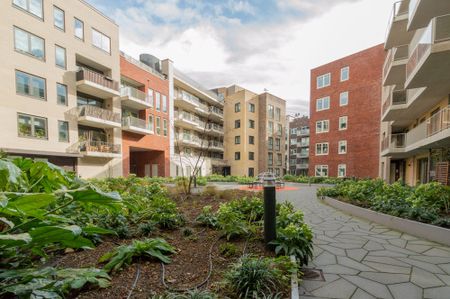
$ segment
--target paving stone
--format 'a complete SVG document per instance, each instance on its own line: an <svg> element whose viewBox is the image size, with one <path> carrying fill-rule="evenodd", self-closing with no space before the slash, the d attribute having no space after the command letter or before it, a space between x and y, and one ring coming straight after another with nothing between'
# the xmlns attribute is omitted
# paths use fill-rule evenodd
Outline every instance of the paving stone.
<svg viewBox="0 0 450 299"><path fill-rule="evenodd" d="M384 264L400 266L405 267L409 267L412 265L403 262L395 258L388 257L370 256L366 256L364 259L364 261L369 261Z"/></svg>
<svg viewBox="0 0 450 299"><path fill-rule="evenodd" d="M407 246L407 241L402 239L397 238L395 239L388 240L389 243L393 245L401 248L405 248L406 244Z"/></svg>
<svg viewBox="0 0 450 299"><path fill-rule="evenodd" d="M323 235L319 235L315 237L317 238L315 239L325 241L329 243L332 242L336 242L336 240L327 236Z"/></svg>
<svg viewBox="0 0 450 299"><path fill-rule="evenodd" d="M376 298L366 292L361 289L358 288L355 292L351 298L352 299L376 299Z"/></svg>
<svg viewBox="0 0 450 299"><path fill-rule="evenodd" d="M319 256L323 251L324 253L324 250L317 246L314 246L313 249L313 253L315 257Z"/></svg>
<svg viewBox="0 0 450 299"><path fill-rule="evenodd" d="M328 274L323 276L325 276L325 281L306 280L302 282L302 286L304 287L307 292L311 293L311 291L315 290L324 286L328 284L341 278L341 277L335 274Z"/></svg>
<svg viewBox="0 0 450 299"><path fill-rule="evenodd" d="M360 244L348 243L331 243L328 245L344 249L356 249L361 248L361 246Z"/></svg>
<svg viewBox="0 0 450 299"><path fill-rule="evenodd" d="M379 250L377 251L371 251L367 254L369 255L374 256L393 257L407 257L407 254L402 253L394 251L388 250Z"/></svg>
<svg viewBox="0 0 450 299"><path fill-rule="evenodd" d="M438 246L438 243L433 242L421 239L419 239L415 240L409 241L410 244L422 245L437 246Z"/></svg>
<svg viewBox="0 0 450 299"><path fill-rule="evenodd" d="M338 248L328 245L320 245L320 249L321 248L335 255L344 256L346 256L344 249Z"/></svg>
<svg viewBox="0 0 450 299"><path fill-rule="evenodd" d="M423 261L428 263L437 264L445 264L449 262L449 260L448 258L440 257L433 257L421 255L417 255L411 256L410 254L409 258L414 260Z"/></svg>
<svg viewBox="0 0 450 299"><path fill-rule="evenodd" d="M448 274L450 274L450 263L448 264L442 264L438 265L440 268Z"/></svg>
<svg viewBox="0 0 450 299"><path fill-rule="evenodd" d="M391 273L373 272L362 272L358 275L360 276L383 284L393 284L398 283L409 282L410 280L410 275L408 274L395 274Z"/></svg>
<svg viewBox="0 0 450 299"><path fill-rule="evenodd" d="M376 297L377 298L388 298L388 299L392 298L392 297L387 288L384 284L381 284L365 278L357 276L344 275L343 277L347 280L349 281L363 290Z"/></svg>
<svg viewBox="0 0 450 299"><path fill-rule="evenodd" d="M334 230L329 230L325 232L325 235L329 237L334 237L336 236L341 232L337 230L332 231Z"/></svg>
<svg viewBox="0 0 450 299"><path fill-rule="evenodd" d="M436 274L439 279L447 285L450 286L450 275Z"/></svg>
<svg viewBox="0 0 450 299"><path fill-rule="evenodd" d="M410 274L410 269L411 268L392 265L385 264L372 262L367 262L363 261L362 263L380 272L391 273L406 274Z"/></svg>
<svg viewBox="0 0 450 299"><path fill-rule="evenodd" d="M428 245L424 245L410 244L408 243L405 248L412 251L420 253L422 253L430 249L432 247Z"/></svg>
<svg viewBox="0 0 450 299"><path fill-rule="evenodd" d="M369 250L383 250L384 248L380 243L376 242L371 240L370 242L369 240L363 248Z"/></svg>
<svg viewBox="0 0 450 299"><path fill-rule="evenodd" d="M392 230L390 230L382 234L387 235L400 237L403 234L400 232Z"/></svg>
<svg viewBox="0 0 450 299"><path fill-rule="evenodd" d="M337 256L338 264L351 268L361 271L376 271L372 268L368 267L368 266L361 263L355 261L347 257L343 257Z"/></svg>
<svg viewBox="0 0 450 299"><path fill-rule="evenodd" d="M446 286L448 287L442 287L432 288L424 290L424 298L441 299L449 299L450 297L450 287Z"/></svg>
<svg viewBox="0 0 450 299"><path fill-rule="evenodd" d="M414 255L417 253L403 248L401 248L393 245L387 244L386 244L382 246L387 250L391 251L392 252L396 252L401 253L407 255ZM391 241L393 240L389 240L389 242Z"/></svg>
<svg viewBox="0 0 450 299"><path fill-rule="evenodd" d="M409 241L418 240L420 240L416 237L405 233L403 233L401 237L401 238Z"/></svg>
<svg viewBox="0 0 450 299"><path fill-rule="evenodd" d="M337 264L336 256L326 251L324 251L318 256L314 259L314 263L319 266L335 264Z"/></svg>
<svg viewBox="0 0 450 299"><path fill-rule="evenodd" d="M409 258L398 258L398 260L402 261L405 263L409 264L427 271L433 273L441 274L445 274L441 268L433 264L425 262L419 261L414 260Z"/></svg>
<svg viewBox="0 0 450 299"><path fill-rule="evenodd" d="M336 274L343 274L356 275L359 271L352 268L344 267L346 266L335 264L337 265L327 265L322 267L322 270L327 273Z"/></svg>
<svg viewBox="0 0 450 299"><path fill-rule="evenodd" d="M341 278L341 279L335 281L331 283L326 285L323 287L313 291L312 294L315 296L323 297L328 298L339 298L346 299L350 298L356 289L356 286Z"/></svg>
<svg viewBox="0 0 450 299"><path fill-rule="evenodd" d="M364 249L347 249L346 252L348 257L360 262L363 258L367 255L368 251Z"/></svg>
<svg viewBox="0 0 450 299"><path fill-rule="evenodd" d="M382 228L376 227L372 229L371 232L373 232L379 234L389 231L390 230L386 228Z"/></svg>
<svg viewBox="0 0 450 299"><path fill-rule="evenodd" d="M424 288L429 288L434 287L443 286L444 284L440 279L433 274L429 272L419 268L415 267L414 266L411 275L411 282L415 283L418 286Z"/></svg>
<svg viewBox="0 0 450 299"><path fill-rule="evenodd" d="M422 289L409 282L408 283L404 283L391 285L388 286L395 299L421 299L422 297L422 293L423 293Z"/></svg>

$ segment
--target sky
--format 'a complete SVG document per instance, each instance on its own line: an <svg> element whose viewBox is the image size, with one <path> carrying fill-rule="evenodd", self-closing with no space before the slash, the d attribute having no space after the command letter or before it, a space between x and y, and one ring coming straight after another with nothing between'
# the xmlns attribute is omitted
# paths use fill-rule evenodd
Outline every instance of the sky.
<svg viewBox="0 0 450 299"><path fill-rule="evenodd" d="M161 59L170 58L176 67L209 89L236 84L258 93L265 90L287 101L288 114L309 114L310 70L324 64L376 45L383 42L394 0L179 0L87 0L109 16L120 26L120 49L137 59L142 52L152 54Z"/></svg>

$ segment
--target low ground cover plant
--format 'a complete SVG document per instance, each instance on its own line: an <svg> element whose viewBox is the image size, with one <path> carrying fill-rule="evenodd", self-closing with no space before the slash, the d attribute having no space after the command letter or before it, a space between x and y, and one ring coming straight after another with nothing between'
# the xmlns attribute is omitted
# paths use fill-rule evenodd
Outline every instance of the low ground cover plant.
<svg viewBox="0 0 450 299"><path fill-rule="evenodd" d="M426 184L422 184L415 187L406 186L398 182L389 185L382 180L362 180L360 181L343 181L330 188L322 188L318 190L318 196L327 196L339 199L353 204L398 217L405 218L449 228L450 228L450 216L449 212L450 198L450 187L436 182Z"/></svg>

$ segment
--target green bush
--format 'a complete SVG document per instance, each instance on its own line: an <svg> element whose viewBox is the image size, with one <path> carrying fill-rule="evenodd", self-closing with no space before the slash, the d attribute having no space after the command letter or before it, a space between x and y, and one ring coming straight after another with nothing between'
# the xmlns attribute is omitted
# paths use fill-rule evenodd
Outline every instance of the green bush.
<svg viewBox="0 0 450 299"><path fill-rule="evenodd" d="M234 209L228 204L221 204L217 213L217 227L221 230L228 240L235 237L241 237L247 235L250 231L246 221L243 215Z"/></svg>
<svg viewBox="0 0 450 299"><path fill-rule="evenodd" d="M237 246L231 243L224 243L219 246L219 250L220 254L226 257L233 257L237 255L238 251L238 250Z"/></svg>
<svg viewBox="0 0 450 299"><path fill-rule="evenodd" d="M217 217L212 210L212 206L211 206L207 205L209 206L204 206L201 213L196 219L197 222L204 226L213 228L217 226L218 219L217 218Z"/></svg>

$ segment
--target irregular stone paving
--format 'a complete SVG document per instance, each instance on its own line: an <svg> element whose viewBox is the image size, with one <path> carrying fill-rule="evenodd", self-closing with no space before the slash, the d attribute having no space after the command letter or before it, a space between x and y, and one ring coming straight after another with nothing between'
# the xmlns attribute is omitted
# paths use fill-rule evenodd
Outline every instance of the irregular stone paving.
<svg viewBox="0 0 450 299"><path fill-rule="evenodd" d="M302 209L305 215L305 221L312 226L314 233L314 258L308 267L322 269L324 274L325 281L318 281L306 280L301 283L300 290L301 298L368 298L410 299L421 298L435 298L450 299L450 248L445 246L390 229L383 226L350 216L320 202L315 196L316 186L298 185L300 189L294 192L277 192L277 200L287 200L291 202L298 208Z"/></svg>

